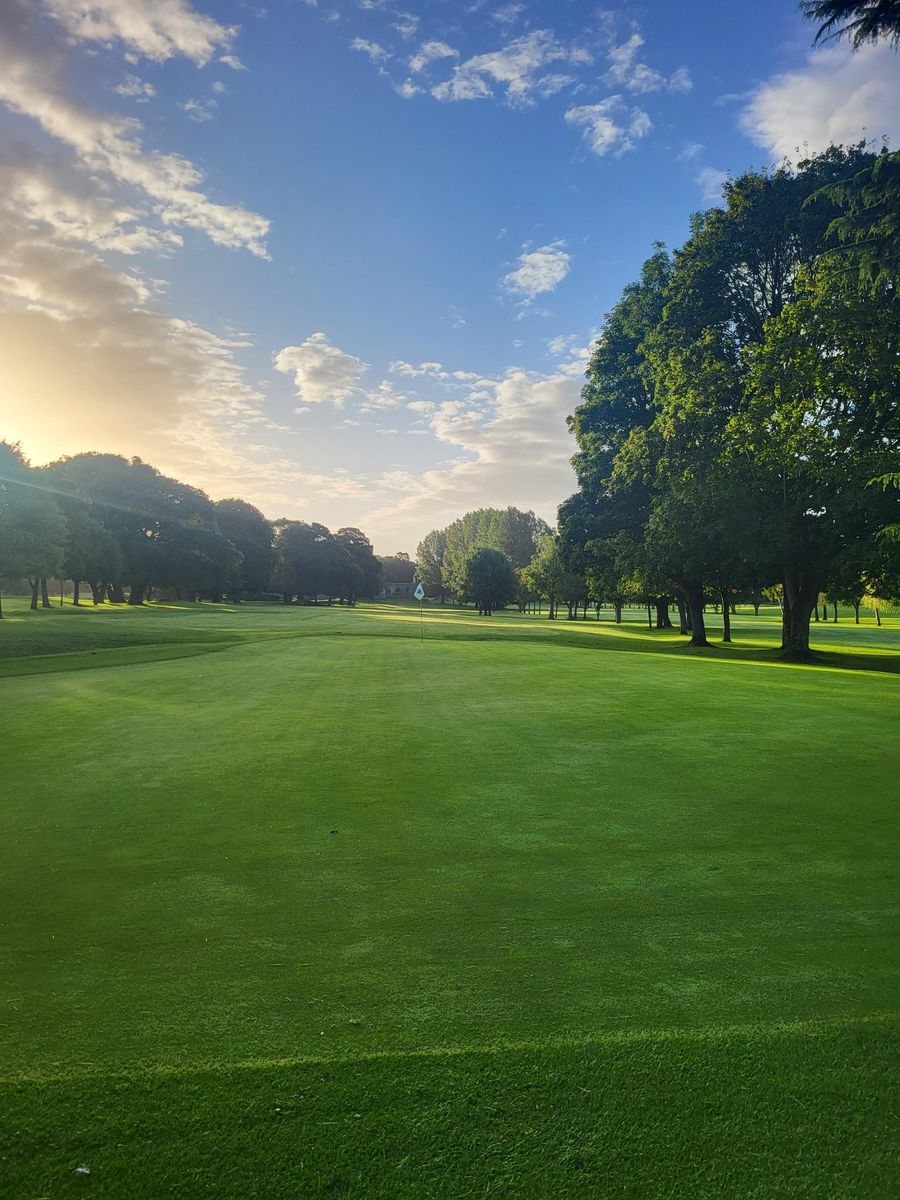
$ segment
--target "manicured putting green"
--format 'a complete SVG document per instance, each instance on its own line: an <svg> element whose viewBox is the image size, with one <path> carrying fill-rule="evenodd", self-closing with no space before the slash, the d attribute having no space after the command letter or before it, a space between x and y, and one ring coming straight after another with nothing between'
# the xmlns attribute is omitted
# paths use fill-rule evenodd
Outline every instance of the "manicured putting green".
<svg viewBox="0 0 900 1200"><path fill-rule="evenodd" d="M8 603L0 644L5 737L0 748L0 906L4 947L0 1186L2 1196L702 1197L896 1197L900 1188L889 1081L896 1076L897 940L898 623L820 625L821 664L789 668L771 659L778 617L737 617L734 646L692 653L675 634L644 629L637 611L625 626L430 608L420 643L418 605L338 609L196 606L27 613Z"/></svg>

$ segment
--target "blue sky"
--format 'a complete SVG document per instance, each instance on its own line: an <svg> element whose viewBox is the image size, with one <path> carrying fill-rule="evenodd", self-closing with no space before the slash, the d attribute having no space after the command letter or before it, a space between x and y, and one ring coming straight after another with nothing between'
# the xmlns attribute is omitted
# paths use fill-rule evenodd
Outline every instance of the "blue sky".
<svg viewBox="0 0 900 1200"><path fill-rule="evenodd" d="M550 520L573 485L565 417L576 403L587 349L604 316L658 239L674 246L685 238L691 212L716 202L724 176L836 141L898 134L898 59L888 48L811 50L812 31L789 1L622 4L357 0L9 0L0 20L0 435L19 440L35 462L89 448L135 454L220 496L241 494L268 513L364 527L382 552L414 548L422 533L481 503L531 506Z"/></svg>

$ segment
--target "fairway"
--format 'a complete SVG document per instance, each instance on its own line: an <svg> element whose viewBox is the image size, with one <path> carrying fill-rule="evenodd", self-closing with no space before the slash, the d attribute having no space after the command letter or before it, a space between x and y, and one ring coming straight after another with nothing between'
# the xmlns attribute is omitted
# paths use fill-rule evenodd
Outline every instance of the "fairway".
<svg viewBox="0 0 900 1200"><path fill-rule="evenodd" d="M735 617L733 645L692 652L675 632L648 630L638 610L622 625L429 607L420 626L418 606L309 607L193 605L29 613L9 602L0 628L2 1005L0 1196L7 1197L618 1197L896 1197L900 1192L897 1133L897 804L900 773L900 619L815 625L816 665L776 663L777 615Z"/></svg>

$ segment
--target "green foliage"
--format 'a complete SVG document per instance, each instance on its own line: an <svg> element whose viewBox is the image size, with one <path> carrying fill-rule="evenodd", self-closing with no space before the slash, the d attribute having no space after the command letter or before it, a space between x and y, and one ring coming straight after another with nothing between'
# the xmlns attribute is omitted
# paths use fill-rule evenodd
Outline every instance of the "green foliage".
<svg viewBox="0 0 900 1200"><path fill-rule="evenodd" d="M379 589L382 570L382 565L376 557L371 542L362 531L354 527L345 527L338 530L335 536L335 541L349 556L359 573L355 591L351 591L350 598L355 599L359 596L370 598L376 596Z"/></svg>
<svg viewBox="0 0 900 1200"><path fill-rule="evenodd" d="M801 0L800 7L804 17L820 24L815 37L816 42L838 40L846 36L857 50L866 43L886 39L895 45L900 41L900 0Z"/></svg>
<svg viewBox="0 0 900 1200"><path fill-rule="evenodd" d="M474 602L482 615L489 615L496 609L502 609L515 600L518 593L518 579L511 563L502 552L485 547L481 547L471 551L464 562L461 593L462 598Z"/></svg>
<svg viewBox="0 0 900 1200"><path fill-rule="evenodd" d="M322 524L282 519L275 523L276 534L275 547L277 558L275 580L287 601L293 597L314 599L320 595L353 602L370 586L377 584L378 570L367 539L357 529L345 529L336 537Z"/></svg>
<svg viewBox="0 0 900 1200"><path fill-rule="evenodd" d="M492 549L504 555L515 569L522 568L530 562L541 540L549 531L549 526L532 512L525 512L512 507L505 509L480 509L469 512L455 521L444 532L446 540L442 560L442 576L445 589L453 595L464 596L466 563L473 550L480 548Z"/></svg>
<svg viewBox="0 0 900 1200"><path fill-rule="evenodd" d="M65 559L67 528L63 515L39 473L32 470L17 446L0 441L0 579L27 578L36 580L56 573Z"/></svg>
<svg viewBox="0 0 900 1200"><path fill-rule="evenodd" d="M895 294L891 286L857 286L834 267L828 249L837 203L826 196L831 186L875 165L876 157L859 147L833 148L791 170L746 174L726 185L725 205L694 217L691 236L670 261L658 251L610 315L590 365L582 403L572 419L580 491L559 509L564 556L607 594L674 594L691 608L694 645L705 645L704 594L785 585L784 654L800 657L809 654L809 616L820 591L851 569L858 576L874 569L876 533L889 507L865 490L869 478L898 460L900 432L896 402L897 318Z"/></svg>
<svg viewBox="0 0 900 1200"><path fill-rule="evenodd" d="M275 566L274 533L272 525L256 507L241 499L230 498L215 502L215 518L219 531L237 550L242 557L230 589L232 593L239 595L243 593L256 594L264 592L270 584Z"/></svg>
<svg viewBox="0 0 900 1200"><path fill-rule="evenodd" d="M445 598L446 592L444 569L444 561L447 545L447 530L432 530L420 541L416 554L416 573L428 595Z"/></svg>

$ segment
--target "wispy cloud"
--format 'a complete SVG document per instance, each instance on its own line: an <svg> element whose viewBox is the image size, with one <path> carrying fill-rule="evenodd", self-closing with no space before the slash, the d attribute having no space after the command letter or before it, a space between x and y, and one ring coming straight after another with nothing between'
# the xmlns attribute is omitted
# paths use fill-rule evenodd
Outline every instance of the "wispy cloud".
<svg viewBox="0 0 900 1200"><path fill-rule="evenodd" d="M71 147L84 167L137 190L150 200L158 218L166 226L183 226L200 230L221 246L246 248L259 257L267 257L264 241L270 221L244 208L212 201L201 188L204 176L189 160L177 154L145 153L140 142L141 125L136 120L100 114L69 95L65 87L60 49L49 43L32 10L14 0L0 23L0 101L13 111L36 121L49 136ZM161 44L156 53L171 55L174 42ZM202 57L201 45L189 42L194 54ZM100 7L103 15L114 11L108 4ZM142 25L130 35L137 39Z"/></svg>
<svg viewBox="0 0 900 1200"><path fill-rule="evenodd" d="M499 50L471 57L455 68L452 77L432 88L432 96L443 101L461 101L489 98L499 89L511 105L526 105L534 102L535 98L553 94L574 81L570 74L546 71L553 64L572 64L583 65L591 61L591 56L585 48L562 44L551 31L535 30L510 42Z"/></svg>
<svg viewBox="0 0 900 1200"><path fill-rule="evenodd" d="M213 18L197 12L186 0L165 0L161 3L137 0L44 0L44 6L73 39L107 44L120 42L133 52L159 63L177 56L186 57L199 66L205 65L217 51L229 47L237 32L235 27L221 24Z"/></svg>
<svg viewBox="0 0 900 1200"><path fill-rule="evenodd" d="M409 68L414 73L418 73L424 70L431 62L443 59L459 57L459 52L444 42L435 40L423 42L418 51L409 59Z"/></svg>
<svg viewBox="0 0 900 1200"><path fill-rule="evenodd" d="M652 127L649 115L640 108L628 108L621 96L615 95L595 104L572 107L565 112L565 121L582 129L584 139L594 154L601 156L611 153L618 156L634 148L636 142L647 134Z"/></svg>

